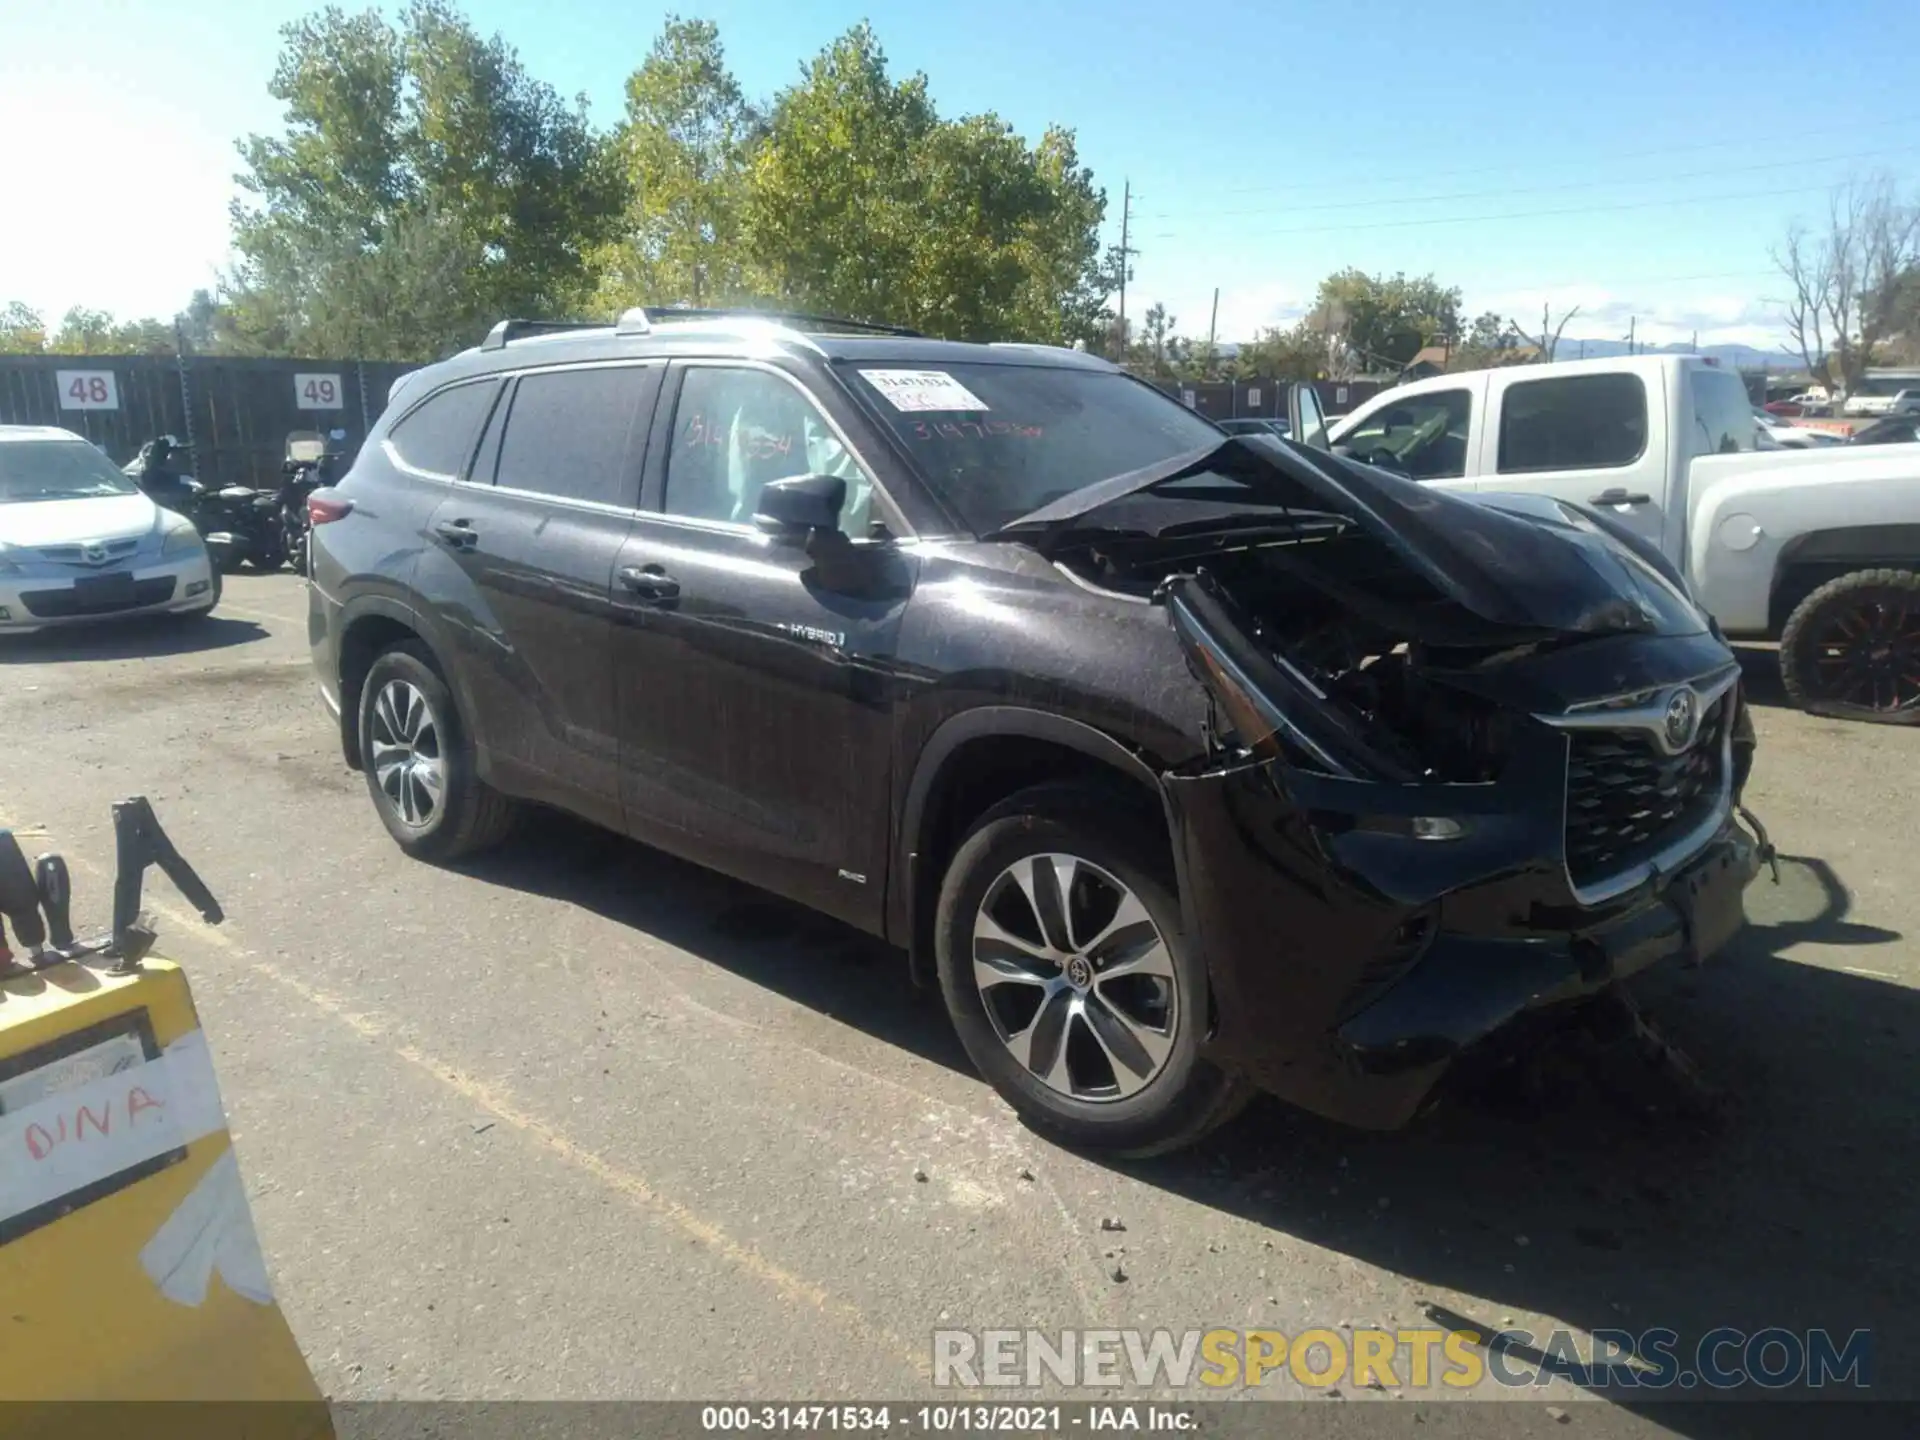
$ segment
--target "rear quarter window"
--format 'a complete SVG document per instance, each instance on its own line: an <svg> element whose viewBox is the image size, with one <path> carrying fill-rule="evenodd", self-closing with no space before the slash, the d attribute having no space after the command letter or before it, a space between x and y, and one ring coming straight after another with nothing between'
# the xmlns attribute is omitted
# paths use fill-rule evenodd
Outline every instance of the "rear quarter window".
<svg viewBox="0 0 1920 1440"><path fill-rule="evenodd" d="M471 455L481 426L490 409L498 383L490 380L457 385L438 391L400 419L386 435L384 445L390 457L405 472L431 480L459 479Z"/></svg>
<svg viewBox="0 0 1920 1440"><path fill-rule="evenodd" d="M1737 453L1758 449L1758 425L1744 384L1734 375L1721 370L1695 369L1690 376L1693 414L1692 452L1697 455Z"/></svg>
<svg viewBox="0 0 1920 1440"><path fill-rule="evenodd" d="M1502 401L1497 466L1500 473L1611 468L1635 463L1645 452L1648 433L1648 403L1645 385L1637 374L1603 373L1517 382L1507 386Z"/></svg>

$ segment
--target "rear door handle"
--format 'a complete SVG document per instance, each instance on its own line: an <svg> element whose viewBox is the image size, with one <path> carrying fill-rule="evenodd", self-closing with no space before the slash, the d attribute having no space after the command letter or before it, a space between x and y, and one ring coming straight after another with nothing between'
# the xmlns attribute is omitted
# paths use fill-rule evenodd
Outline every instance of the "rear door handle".
<svg viewBox="0 0 1920 1440"><path fill-rule="evenodd" d="M1649 494L1637 492L1630 493L1621 487L1613 487L1591 497L1589 503L1596 505L1619 506L1634 506L1651 504L1652 500Z"/></svg>
<svg viewBox="0 0 1920 1440"><path fill-rule="evenodd" d="M624 588L640 598L651 600L664 600L676 598L680 592L679 582L657 565L620 567L617 577Z"/></svg>
<svg viewBox="0 0 1920 1440"><path fill-rule="evenodd" d="M435 534L455 549L471 549L477 541L479 535L473 529L469 521L463 519L447 522L438 522L433 527Z"/></svg>

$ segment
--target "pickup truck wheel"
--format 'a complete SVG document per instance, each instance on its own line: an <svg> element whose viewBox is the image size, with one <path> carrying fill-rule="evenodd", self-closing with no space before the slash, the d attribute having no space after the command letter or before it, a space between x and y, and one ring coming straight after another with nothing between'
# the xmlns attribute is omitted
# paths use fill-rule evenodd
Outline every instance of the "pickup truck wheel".
<svg viewBox="0 0 1920 1440"><path fill-rule="evenodd" d="M936 918L936 955L943 995L964 1047L985 1077L1034 1130L1069 1147L1137 1158L1190 1144L1237 1112L1253 1090L1198 1054L1209 1019L1205 967L1183 934L1164 843L1133 808L1089 785L1048 785L1025 790L987 812L960 845L946 873Z"/></svg>
<svg viewBox="0 0 1920 1440"><path fill-rule="evenodd" d="M360 749L370 799L393 839L412 857L432 861L449 860L494 845L512 829L519 807L482 781L476 771L472 746L452 695L424 647L408 641L377 656L362 685L360 704Z"/></svg>
<svg viewBox="0 0 1920 1440"><path fill-rule="evenodd" d="M1844 575L1815 589L1793 610L1781 634L1780 663L1783 686L1790 701L1811 713L1888 724L1920 724L1920 572L1877 568Z"/></svg>

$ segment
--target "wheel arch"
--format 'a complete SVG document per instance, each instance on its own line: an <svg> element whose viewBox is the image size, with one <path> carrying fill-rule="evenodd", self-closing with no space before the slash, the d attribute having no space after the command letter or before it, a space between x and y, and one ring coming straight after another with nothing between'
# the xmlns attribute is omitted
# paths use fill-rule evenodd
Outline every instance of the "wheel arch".
<svg viewBox="0 0 1920 1440"><path fill-rule="evenodd" d="M921 748L905 792L894 853L887 917L887 937L906 948L915 984L935 986L933 918L945 861L973 822L1001 799L1042 781L1075 778L1111 783L1118 793L1138 798L1164 825L1169 820L1159 774L1144 756L1101 729L1063 716L1017 706L983 706L952 716L935 729ZM1169 850L1178 874L1178 851L1168 831Z"/></svg>
<svg viewBox="0 0 1920 1440"><path fill-rule="evenodd" d="M1880 568L1920 569L1920 524L1845 526L1807 532L1784 543L1777 559L1769 603L1769 633L1778 635L1795 608L1816 588L1851 571Z"/></svg>
<svg viewBox="0 0 1920 1440"><path fill-rule="evenodd" d="M477 748L484 757L473 707L456 668L448 664L445 647L434 640L417 613L395 599L371 595L349 606L341 621L338 669L342 753L349 767L358 770L363 762L359 747L358 722L361 693L366 677L378 655L397 644L412 641L425 645L434 668L451 688Z"/></svg>

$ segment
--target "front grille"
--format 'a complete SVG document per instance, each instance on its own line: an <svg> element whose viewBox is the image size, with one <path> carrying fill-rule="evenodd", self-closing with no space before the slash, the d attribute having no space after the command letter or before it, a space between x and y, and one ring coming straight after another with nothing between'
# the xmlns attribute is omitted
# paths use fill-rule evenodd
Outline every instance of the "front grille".
<svg viewBox="0 0 1920 1440"><path fill-rule="evenodd" d="M103 558L98 560L87 559L82 544L66 544L38 547L38 555L46 561L74 565L102 566L133 554L140 542L138 537L99 542L105 553Z"/></svg>
<svg viewBox="0 0 1920 1440"><path fill-rule="evenodd" d="M23 592L20 599L27 611L36 618L51 619L110 614L165 603L173 597L177 577L162 576L134 582L130 591L120 591L111 595L90 596L84 589L73 587L61 589Z"/></svg>
<svg viewBox="0 0 1920 1440"><path fill-rule="evenodd" d="M1566 868L1575 887L1582 888L1652 859L1662 848L1704 820L1719 799L1722 735L1733 700L1731 691L1706 709L1692 747L1678 755L1665 755L1645 731L1571 729L1565 843Z"/></svg>

